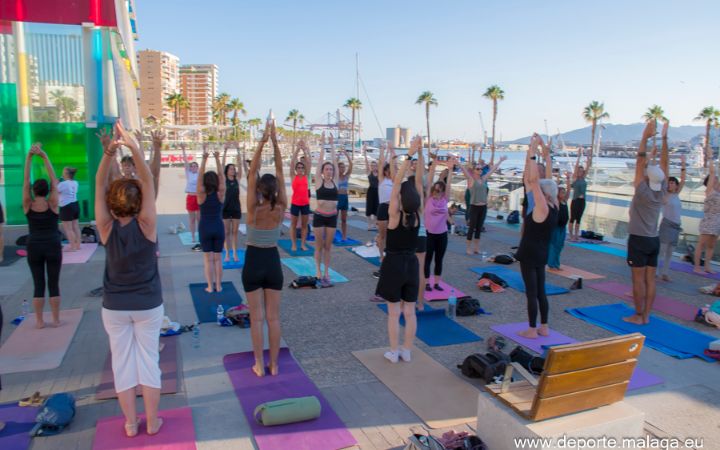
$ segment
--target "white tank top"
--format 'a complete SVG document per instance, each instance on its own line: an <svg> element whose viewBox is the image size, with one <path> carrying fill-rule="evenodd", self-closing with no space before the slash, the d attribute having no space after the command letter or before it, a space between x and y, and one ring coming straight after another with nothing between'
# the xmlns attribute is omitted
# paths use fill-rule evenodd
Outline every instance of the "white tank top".
<svg viewBox="0 0 720 450"><path fill-rule="evenodd" d="M187 179L185 193L196 194L197 192L198 172L193 173L189 170L186 170L186 175Z"/></svg>
<svg viewBox="0 0 720 450"><path fill-rule="evenodd" d="M65 180L58 183L59 202L59 206L62 207L77 201L77 194L79 187L79 183L74 180Z"/></svg>
<svg viewBox="0 0 720 450"><path fill-rule="evenodd" d="M380 203L389 203L392 194L393 182L388 178L384 178L382 182L380 183L379 188L378 195Z"/></svg>

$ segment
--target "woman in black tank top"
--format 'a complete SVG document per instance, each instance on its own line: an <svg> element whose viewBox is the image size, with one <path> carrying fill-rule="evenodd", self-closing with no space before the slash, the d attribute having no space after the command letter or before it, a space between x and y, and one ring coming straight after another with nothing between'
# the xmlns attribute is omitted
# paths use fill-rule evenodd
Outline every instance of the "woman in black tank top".
<svg viewBox="0 0 720 450"><path fill-rule="evenodd" d="M229 262L231 250L233 255L233 261L239 262L238 252L237 254L239 228L242 212L240 197L240 181L242 178L242 172L241 157L239 149L237 151L235 164L231 163L226 164L227 158L228 144L226 144L224 150L222 164L224 168L224 172L226 189L222 215L225 231L225 255L224 262Z"/></svg>
<svg viewBox="0 0 720 450"><path fill-rule="evenodd" d="M415 311L415 302L417 302L420 282L420 271L416 250L422 210L422 176L421 172L415 176L414 181L403 181L407 170L410 165L410 158L422 148L420 138L414 138L405 160L394 179L388 212L389 216L385 250L386 254L381 263L380 274L375 295L387 301L388 313L388 327L390 350L385 353L385 358L396 364L400 358L404 361L410 361L413 342L417 326ZM405 319L405 327L403 347L399 347L399 321L401 313ZM418 170L422 170L422 165L418 164Z"/></svg>
<svg viewBox="0 0 720 450"><path fill-rule="evenodd" d="M338 193L337 183L339 174L338 163L332 136L329 140L329 147L331 154L331 161L324 161L325 155L324 135L323 137L323 147L320 154L320 159L316 169L315 182L317 205L314 212L313 221L313 232L315 236L315 251L314 255L316 270L316 276L324 286L330 286L330 262L332 246L337 226L338 210L337 211ZM324 271L320 270L324 263Z"/></svg>
<svg viewBox="0 0 720 450"><path fill-rule="evenodd" d="M28 220L29 234L27 245L27 261L31 271L34 285L33 304L36 317L36 328L42 328L46 325L43 316L45 297L46 275L47 271L47 283L53 326L60 326L59 312L61 300L59 286L59 279L62 260L62 251L60 235L58 227L59 213L58 181L53 168L47 155L41 148L41 144L37 143L31 147L25 162L22 203L24 212ZM32 156L37 156L43 159L50 182L43 178L38 178L30 188L31 168Z"/></svg>
<svg viewBox="0 0 720 450"><path fill-rule="evenodd" d="M535 338L549 335L548 320L549 306L545 290L545 269L548 259L548 244L552 230L557 224L558 217L557 202L557 184L551 179L540 180L538 165L535 160L538 154L538 147L543 144L538 134L533 134L527 155L524 176L524 182L528 195L532 195L534 200L534 206L525 219L521 240L516 256L520 263L521 271L526 292L529 328L517 334L527 338ZM541 319L540 327L537 326L538 305Z"/></svg>

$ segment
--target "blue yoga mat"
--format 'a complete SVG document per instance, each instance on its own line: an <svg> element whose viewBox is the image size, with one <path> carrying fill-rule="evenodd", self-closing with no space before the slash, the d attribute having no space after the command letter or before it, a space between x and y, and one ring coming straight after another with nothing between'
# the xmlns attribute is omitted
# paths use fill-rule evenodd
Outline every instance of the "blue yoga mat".
<svg viewBox="0 0 720 450"><path fill-rule="evenodd" d="M620 257L625 258L627 257L627 253L626 249L618 248L607 245L594 244L582 243L572 243L569 245L576 247L598 252Z"/></svg>
<svg viewBox="0 0 720 450"><path fill-rule="evenodd" d="M238 262L234 261L232 252L231 254L230 261L224 261L225 257L225 250L222 251L222 258L223 262L222 265L223 269L242 269L244 265L245 259L245 250L241 249L237 249Z"/></svg>
<svg viewBox="0 0 720 450"><path fill-rule="evenodd" d="M183 245L193 245L192 238L192 234L189 232L182 232L177 234L178 237Z"/></svg>
<svg viewBox="0 0 720 450"><path fill-rule="evenodd" d="M480 276L484 272L492 273L498 276L507 282L508 286L514 289L524 293L525 289L521 274L503 266L489 266L485 267L476 267L469 269ZM554 295L565 294L569 292L569 289L557 286L546 282L545 287L547 296Z"/></svg>
<svg viewBox="0 0 720 450"><path fill-rule="evenodd" d="M334 239L333 237L333 245L338 246L353 246L362 245L362 242L356 240L348 237L347 239L343 240L342 237L342 232L336 228ZM315 238L314 234L307 236L307 241L315 242Z"/></svg>
<svg viewBox="0 0 720 450"><path fill-rule="evenodd" d="M618 334L624 334L638 332L646 336L645 345L668 355L681 359L691 358L695 356L710 362L716 362L711 358L704 355L704 351L715 338L686 327L652 315L649 324L641 326L625 322L622 318L634 314L635 310L623 304L610 304L579 308L567 308L566 312L590 323Z"/></svg>
<svg viewBox="0 0 720 450"><path fill-rule="evenodd" d="M315 276L316 274L314 258L310 257L294 257L292 258L281 258L282 263L292 270L297 276ZM330 278L330 282L335 283L348 282L349 280L345 277L332 269L329 270ZM324 266L321 265L321 269L324 270Z"/></svg>
<svg viewBox="0 0 720 450"><path fill-rule="evenodd" d="M297 250L291 252L292 244L290 239L282 239L278 241L278 246L288 254L292 256L310 256L314 254L314 248L306 243L308 249L304 251L300 249L300 239L297 240Z"/></svg>
<svg viewBox="0 0 720 450"><path fill-rule="evenodd" d="M426 304L424 310L416 313L417 317L417 329L416 336L425 343L430 346L443 346L473 342L481 341L482 338L456 322L446 317L445 310L431 308ZM378 304L377 306L387 314L387 304ZM400 324L404 326L404 316L401 315Z"/></svg>
<svg viewBox="0 0 720 450"><path fill-rule="evenodd" d="M377 257L363 257L353 251L353 248L347 248L347 250L353 254L378 267L380 267L381 263L380 258L376 256Z"/></svg>
<svg viewBox="0 0 720 450"><path fill-rule="evenodd" d="M216 318L217 305L222 304L225 310L233 306L237 306L241 304L243 300L232 282L222 282L222 292L207 293L205 290L207 283L193 283L189 285L193 303L199 321L203 323L208 322L216 322Z"/></svg>

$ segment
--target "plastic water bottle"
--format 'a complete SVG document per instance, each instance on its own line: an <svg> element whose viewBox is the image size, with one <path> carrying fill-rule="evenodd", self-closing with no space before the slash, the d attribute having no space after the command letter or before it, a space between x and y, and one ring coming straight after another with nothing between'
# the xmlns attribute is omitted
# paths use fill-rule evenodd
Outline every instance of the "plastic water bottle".
<svg viewBox="0 0 720 450"><path fill-rule="evenodd" d="M200 326L199 322L196 322L193 327L192 334L192 347L196 349L200 348Z"/></svg>
<svg viewBox="0 0 720 450"><path fill-rule="evenodd" d="M29 304L27 300L23 300L21 308L21 312L23 317L28 317L30 313L30 309Z"/></svg>
<svg viewBox="0 0 720 450"><path fill-rule="evenodd" d="M216 311L217 324L221 326L224 318L224 309L222 304L219 304Z"/></svg>
<svg viewBox="0 0 720 450"><path fill-rule="evenodd" d="M451 289L450 295L448 299L447 316L452 319L456 319L456 312L457 300L456 295L454 291L454 289Z"/></svg>

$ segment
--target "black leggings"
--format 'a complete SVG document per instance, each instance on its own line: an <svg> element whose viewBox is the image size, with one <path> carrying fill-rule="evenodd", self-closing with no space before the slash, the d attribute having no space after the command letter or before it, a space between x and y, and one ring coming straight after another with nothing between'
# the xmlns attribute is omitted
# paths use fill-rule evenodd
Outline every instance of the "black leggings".
<svg viewBox="0 0 720 450"><path fill-rule="evenodd" d="M475 239L480 239L480 234L482 229L486 218L487 212L487 205L470 205L469 210L469 227L467 233L467 240L473 240L473 232Z"/></svg>
<svg viewBox="0 0 720 450"><path fill-rule="evenodd" d="M526 291L529 326L532 328L537 328L537 323L538 303L539 307L541 324L547 324L549 307L545 290L545 265L539 266L521 262L520 263L521 272Z"/></svg>
<svg viewBox="0 0 720 450"><path fill-rule="evenodd" d="M443 260L448 244L448 233L446 232L439 234L428 233L427 234L427 244L426 255L424 263L424 274L426 279L429 279L430 273L430 266L434 256L435 264L434 271L434 275L438 276L442 275L442 268Z"/></svg>
<svg viewBox="0 0 720 450"><path fill-rule="evenodd" d="M56 244L52 243L50 244L29 244L27 248L27 261L30 268L34 284L34 298L44 298L46 285L45 272L47 268L47 284L50 297L60 297L59 280L62 261L62 247Z"/></svg>

